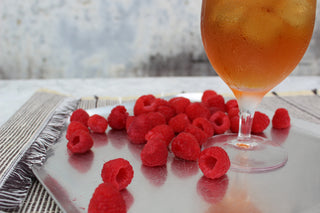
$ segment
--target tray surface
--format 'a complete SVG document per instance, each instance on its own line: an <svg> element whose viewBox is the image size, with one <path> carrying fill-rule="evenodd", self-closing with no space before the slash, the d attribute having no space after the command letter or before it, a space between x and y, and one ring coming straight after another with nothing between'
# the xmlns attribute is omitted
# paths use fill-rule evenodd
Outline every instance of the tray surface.
<svg viewBox="0 0 320 213"><path fill-rule="evenodd" d="M204 177L196 162L190 162L177 159L169 152L168 162L166 166L151 168L142 165L140 158L140 152L143 146L130 143L124 131L108 130L106 134L92 134L94 141L94 145L91 151L82 155L72 155L66 148L65 132L54 146L49 150L47 159L42 167L33 169L35 175L52 196L64 212L86 212L91 196L95 189L102 181L100 174L103 164L109 160L121 157L129 161L134 169L134 177L127 189L121 191L126 203L128 212L146 212L161 213L166 212L170 213L183 212L187 213L232 212L320 212L320 206L320 140L319 125L296 119L292 119L292 126L286 130L276 130L269 127L264 132L265 136L282 144L288 152L288 161L286 165L276 170L262 173L240 173L229 170L227 174L218 180L210 180ZM89 109L88 114L100 114L106 117L112 107ZM201 96L192 94L193 101ZM132 108L132 104L128 104L127 108Z"/></svg>

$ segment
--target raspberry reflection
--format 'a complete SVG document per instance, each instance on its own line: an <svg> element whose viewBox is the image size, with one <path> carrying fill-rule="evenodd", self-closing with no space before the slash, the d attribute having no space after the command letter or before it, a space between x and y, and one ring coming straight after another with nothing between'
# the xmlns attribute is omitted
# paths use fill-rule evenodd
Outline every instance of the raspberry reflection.
<svg viewBox="0 0 320 213"><path fill-rule="evenodd" d="M228 188L229 182L228 176L226 175L216 179L210 179L203 176L200 178L197 184L197 191L198 193L206 202L211 203L217 203L221 201L224 197Z"/></svg>

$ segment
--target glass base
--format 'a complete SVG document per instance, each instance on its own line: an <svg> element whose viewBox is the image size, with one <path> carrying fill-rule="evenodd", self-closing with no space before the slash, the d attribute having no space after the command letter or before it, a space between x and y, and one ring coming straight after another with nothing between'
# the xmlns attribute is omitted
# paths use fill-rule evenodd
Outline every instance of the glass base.
<svg viewBox="0 0 320 213"><path fill-rule="evenodd" d="M250 141L237 141L237 134L225 134L211 137L201 148L204 149L213 146L219 146L223 148L228 154L230 159L231 165L231 170L243 172L261 172L273 170L281 167L285 165L288 159L288 156L286 150L278 144L269 140L269 139L254 135L251 136Z"/></svg>

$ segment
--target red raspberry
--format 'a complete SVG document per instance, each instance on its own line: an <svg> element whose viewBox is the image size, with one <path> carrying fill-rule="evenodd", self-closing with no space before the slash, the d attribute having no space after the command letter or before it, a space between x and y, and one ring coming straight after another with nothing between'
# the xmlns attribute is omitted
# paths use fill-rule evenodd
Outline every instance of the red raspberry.
<svg viewBox="0 0 320 213"><path fill-rule="evenodd" d="M236 99L230 99L230 100L226 102L225 107L226 105L226 112L229 113L229 109L230 110L234 108L239 108L238 105L238 103Z"/></svg>
<svg viewBox="0 0 320 213"><path fill-rule="evenodd" d="M188 116L191 121L199 117L209 118L210 116L210 112L208 108L202 103L198 102L194 102L194 103L189 104L186 108L185 112Z"/></svg>
<svg viewBox="0 0 320 213"><path fill-rule="evenodd" d="M184 113L187 106L191 103L189 99L184 97L175 97L169 100L169 102L170 106L175 109L176 114L183 113Z"/></svg>
<svg viewBox="0 0 320 213"><path fill-rule="evenodd" d="M136 116L144 113L151 112L155 111L157 106L155 102L156 99L155 96L151 95L144 95L139 97L136 102L134 106L134 115Z"/></svg>
<svg viewBox="0 0 320 213"><path fill-rule="evenodd" d="M209 121L211 121L214 128L214 133L217 134L222 134L226 132L230 127L230 122L229 118L225 113L221 111L217 111L210 117Z"/></svg>
<svg viewBox="0 0 320 213"><path fill-rule="evenodd" d="M173 130L169 125L163 124L161 125L159 125L150 130L146 135L145 138L147 141L151 139L153 137L158 136L156 135L160 135L162 136L164 141L165 141L167 146L168 146L173 138L174 138L175 134Z"/></svg>
<svg viewBox="0 0 320 213"><path fill-rule="evenodd" d="M127 187L131 182L133 178L134 174L133 168L132 167L130 163L126 160L122 158L117 158L104 163L101 173L102 180L106 183L110 183L115 186L116 189L120 191L121 190Z"/></svg>
<svg viewBox="0 0 320 213"><path fill-rule="evenodd" d="M199 162L198 160L200 170L203 172L204 176L211 179L215 179L221 177L225 174L226 174L230 167L230 160L228 155L225 151L225 150L220 147L216 147L214 146L206 149L201 152L199 158Z"/></svg>
<svg viewBox="0 0 320 213"><path fill-rule="evenodd" d="M208 98L205 104L212 114L213 113L217 111L223 111L224 113L225 109L225 101L223 97L224 96L218 95L214 95L216 96L212 96Z"/></svg>
<svg viewBox="0 0 320 213"><path fill-rule="evenodd" d="M184 132L182 132L174 138L171 144L171 149L175 156L182 159L186 160L195 161L198 159L200 152L200 148L199 144L197 140L192 134Z"/></svg>
<svg viewBox="0 0 320 213"><path fill-rule="evenodd" d="M239 116L232 116L234 117L230 118L230 128L231 132L236 133L240 132L239 131Z"/></svg>
<svg viewBox="0 0 320 213"><path fill-rule="evenodd" d="M150 124L147 119L147 114L140 114L140 115L133 117L133 119L131 123L128 128L127 132L130 142L131 142L135 144L142 144L146 142L145 137L145 136L150 129L151 129Z"/></svg>
<svg viewBox="0 0 320 213"><path fill-rule="evenodd" d="M78 130L73 133L70 140L69 140L67 144L67 148L73 153L77 153L78 154L84 153L90 150L93 145L93 140L92 138L88 132L83 130Z"/></svg>
<svg viewBox="0 0 320 213"><path fill-rule="evenodd" d="M95 133L105 133L105 132L108 127L108 123L106 119L102 116L96 114L91 116L90 116L88 120L88 127Z"/></svg>
<svg viewBox="0 0 320 213"><path fill-rule="evenodd" d="M174 117L176 115L175 111L172 107L164 105L160 105L159 107L158 105L156 112L157 112L161 113L165 118L167 123L172 117Z"/></svg>
<svg viewBox="0 0 320 213"><path fill-rule="evenodd" d="M173 132L179 133L183 131L184 131L185 128L191 123L187 115L183 113L181 113L177 115L170 119L169 124L169 126L175 131Z"/></svg>
<svg viewBox="0 0 320 213"><path fill-rule="evenodd" d="M207 100L212 97L217 95L217 93L213 90L205 90L203 93L201 100L202 103L207 103Z"/></svg>
<svg viewBox="0 0 320 213"><path fill-rule="evenodd" d="M184 131L185 132L192 134L197 140L200 146L202 146L202 144L206 142L208 138L208 135L201 129L196 126L189 124L191 125L188 125Z"/></svg>
<svg viewBox="0 0 320 213"><path fill-rule="evenodd" d="M132 122L135 116L128 116L126 122L126 130L128 130L130 125L131 125Z"/></svg>
<svg viewBox="0 0 320 213"><path fill-rule="evenodd" d="M195 126L199 128L204 131L207 135L207 137L210 137L214 135L214 129L212 124L209 120L205 118L200 117L195 119L194 119L192 123Z"/></svg>
<svg viewBox="0 0 320 213"><path fill-rule="evenodd" d="M120 130L125 129L126 125L126 120L129 115L126 108L124 106L120 105L115 107L114 107L109 115L107 120L109 125L112 129Z"/></svg>
<svg viewBox="0 0 320 213"><path fill-rule="evenodd" d="M288 111L284 108L278 108L275 112L272 119L272 124L273 128L280 129L284 129L290 127L290 117Z"/></svg>
<svg viewBox="0 0 320 213"><path fill-rule="evenodd" d="M230 119L235 116L239 116L239 108L232 108L228 111L228 115Z"/></svg>
<svg viewBox="0 0 320 213"><path fill-rule="evenodd" d="M70 118L70 122L75 121L77 121L84 124L86 126L87 126L87 122L89 118L89 114L84 110L82 109L78 109L76 110L75 110L72 114Z"/></svg>
<svg viewBox="0 0 320 213"><path fill-rule="evenodd" d="M159 112L150 112L146 114L146 117L147 121L149 124L150 129L149 130L156 126L163 124L166 124L166 119L164 115Z"/></svg>
<svg viewBox="0 0 320 213"><path fill-rule="evenodd" d="M168 151L166 143L163 139L158 137L154 137L150 139L144 147L141 152L141 156L142 164L146 166L152 167L165 165L167 163Z"/></svg>
<svg viewBox="0 0 320 213"><path fill-rule="evenodd" d="M126 213L126 205L124 200L121 194L112 184L108 183L101 183L95 190L89 203L88 209L88 213Z"/></svg>
<svg viewBox="0 0 320 213"><path fill-rule="evenodd" d="M73 133L78 130L82 130L88 132L89 134L89 130L88 127L84 125L84 124L77 121L72 121L68 126L66 134L66 138L69 140L70 140Z"/></svg>
<svg viewBox="0 0 320 213"><path fill-rule="evenodd" d="M268 126L270 122L270 121L269 117L265 114L258 111L256 111L254 115L252 123L252 127L251 132L255 134L260 133L262 133Z"/></svg>

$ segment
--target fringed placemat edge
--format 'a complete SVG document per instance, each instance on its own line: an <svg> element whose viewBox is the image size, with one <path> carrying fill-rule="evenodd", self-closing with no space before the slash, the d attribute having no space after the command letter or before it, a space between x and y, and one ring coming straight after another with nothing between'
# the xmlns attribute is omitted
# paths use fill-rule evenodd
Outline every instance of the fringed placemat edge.
<svg viewBox="0 0 320 213"><path fill-rule="evenodd" d="M34 164L38 166L42 165L46 157L46 153L49 146L55 143L60 136L68 118L71 113L75 110L79 103L79 99L69 98L65 98L53 112L49 118L47 122L45 122L40 132L35 139L25 151L21 156L17 163L6 176L3 184L0 189L0 210L18 209L22 204L25 198L32 183L32 179L34 176L32 172L32 167Z"/></svg>

